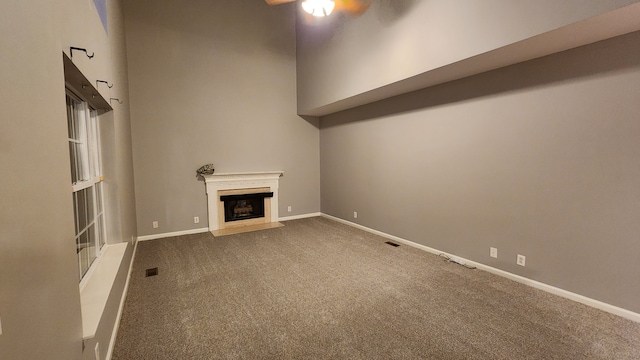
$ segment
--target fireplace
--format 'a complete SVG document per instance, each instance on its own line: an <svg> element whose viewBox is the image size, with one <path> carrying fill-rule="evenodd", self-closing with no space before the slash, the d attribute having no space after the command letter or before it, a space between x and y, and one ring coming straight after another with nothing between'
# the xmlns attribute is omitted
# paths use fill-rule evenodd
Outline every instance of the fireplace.
<svg viewBox="0 0 640 360"><path fill-rule="evenodd" d="M209 230L216 236L256 229L283 226L278 222L278 197L279 179L283 172L276 172L221 174L204 175L208 200L209 224Z"/></svg>

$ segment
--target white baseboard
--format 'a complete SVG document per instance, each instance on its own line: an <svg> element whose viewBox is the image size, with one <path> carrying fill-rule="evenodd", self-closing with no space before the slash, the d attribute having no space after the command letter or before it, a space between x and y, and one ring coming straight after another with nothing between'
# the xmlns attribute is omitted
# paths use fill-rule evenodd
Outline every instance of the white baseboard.
<svg viewBox="0 0 640 360"><path fill-rule="evenodd" d="M121 318L127 294L130 279L135 258L137 249L138 242L137 239L133 239L134 241L134 247L132 257L130 262L127 276L120 302L118 311L114 325L110 342L108 348L105 359L107 360L111 360L112 355L116 340Z"/></svg>
<svg viewBox="0 0 640 360"><path fill-rule="evenodd" d="M301 219L305 218L322 216L322 213L318 212L316 213L310 213L306 214L298 215L283 217L279 217L278 221L285 221Z"/></svg>
<svg viewBox="0 0 640 360"><path fill-rule="evenodd" d="M169 237L202 233L210 231L208 228L200 228L198 229L193 229L174 232L156 234L139 236L136 240L136 244L139 241L145 241L152 240ZM292 216L284 217L279 217L278 221L284 221L300 219L311 217L323 216L320 212L312 213Z"/></svg>
<svg viewBox="0 0 640 360"><path fill-rule="evenodd" d="M578 294L540 282L518 275L483 264L472 261L458 256L454 254L448 254L442 251L429 247L392 235L357 224L349 221L325 214L321 214L322 216L353 227L420 249L437 255L442 254L452 255L468 264L477 268L538 289L572 300L627 319L640 323L640 314Z"/></svg>
<svg viewBox="0 0 640 360"><path fill-rule="evenodd" d="M210 231L208 228L200 228L198 229L193 229L174 232L164 233L159 234L147 235L137 237L137 241L144 241L157 239L169 237L202 233Z"/></svg>

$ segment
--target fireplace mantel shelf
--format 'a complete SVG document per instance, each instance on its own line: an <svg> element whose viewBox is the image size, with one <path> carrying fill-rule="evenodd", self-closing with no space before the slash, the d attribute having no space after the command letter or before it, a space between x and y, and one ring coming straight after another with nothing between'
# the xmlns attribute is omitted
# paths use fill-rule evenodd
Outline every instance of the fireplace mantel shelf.
<svg viewBox="0 0 640 360"><path fill-rule="evenodd" d="M207 175L203 175L205 182L208 201L208 209L209 231L216 231L221 229L218 205L220 201L218 191L240 189L263 188L269 188L269 192L273 192L273 196L270 201L270 213L271 221L278 221L278 198L279 178L284 175L284 171L265 171L262 172L224 173Z"/></svg>
<svg viewBox="0 0 640 360"><path fill-rule="evenodd" d="M277 179L284 175L284 171L267 171L263 172L253 172L231 173L216 173L208 175L202 175L206 182L221 182L226 181L259 180L268 180Z"/></svg>

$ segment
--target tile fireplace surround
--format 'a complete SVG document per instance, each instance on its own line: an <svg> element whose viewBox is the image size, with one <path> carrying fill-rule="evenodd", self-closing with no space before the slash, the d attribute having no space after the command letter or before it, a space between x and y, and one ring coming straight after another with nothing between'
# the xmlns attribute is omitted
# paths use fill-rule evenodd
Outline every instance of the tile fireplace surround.
<svg viewBox="0 0 640 360"><path fill-rule="evenodd" d="M284 171L269 171L265 172L227 173L204 175L207 197L209 231L217 231L224 228L224 215L220 217L220 191L233 190L263 188L269 188L269 192L273 192L273 196L270 200L270 222L277 222L279 218L278 211L278 197L279 179L284 173ZM264 212L267 213L267 208Z"/></svg>

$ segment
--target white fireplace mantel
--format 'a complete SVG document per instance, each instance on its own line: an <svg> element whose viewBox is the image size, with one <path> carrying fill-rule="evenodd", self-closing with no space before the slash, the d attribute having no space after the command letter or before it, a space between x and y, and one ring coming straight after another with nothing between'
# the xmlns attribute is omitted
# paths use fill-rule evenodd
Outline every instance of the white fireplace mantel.
<svg viewBox="0 0 640 360"><path fill-rule="evenodd" d="M204 175L208 204L208 214L209 232L221 229L219 222L218 205L219 200L218 191L225 190L245 189L254 188L262 188L269 187L273 195L270 202L271 217L272 221L278 221L278 197L279 179L284 173L284 171L269 171L265 172L226 173Z"/></svg>

